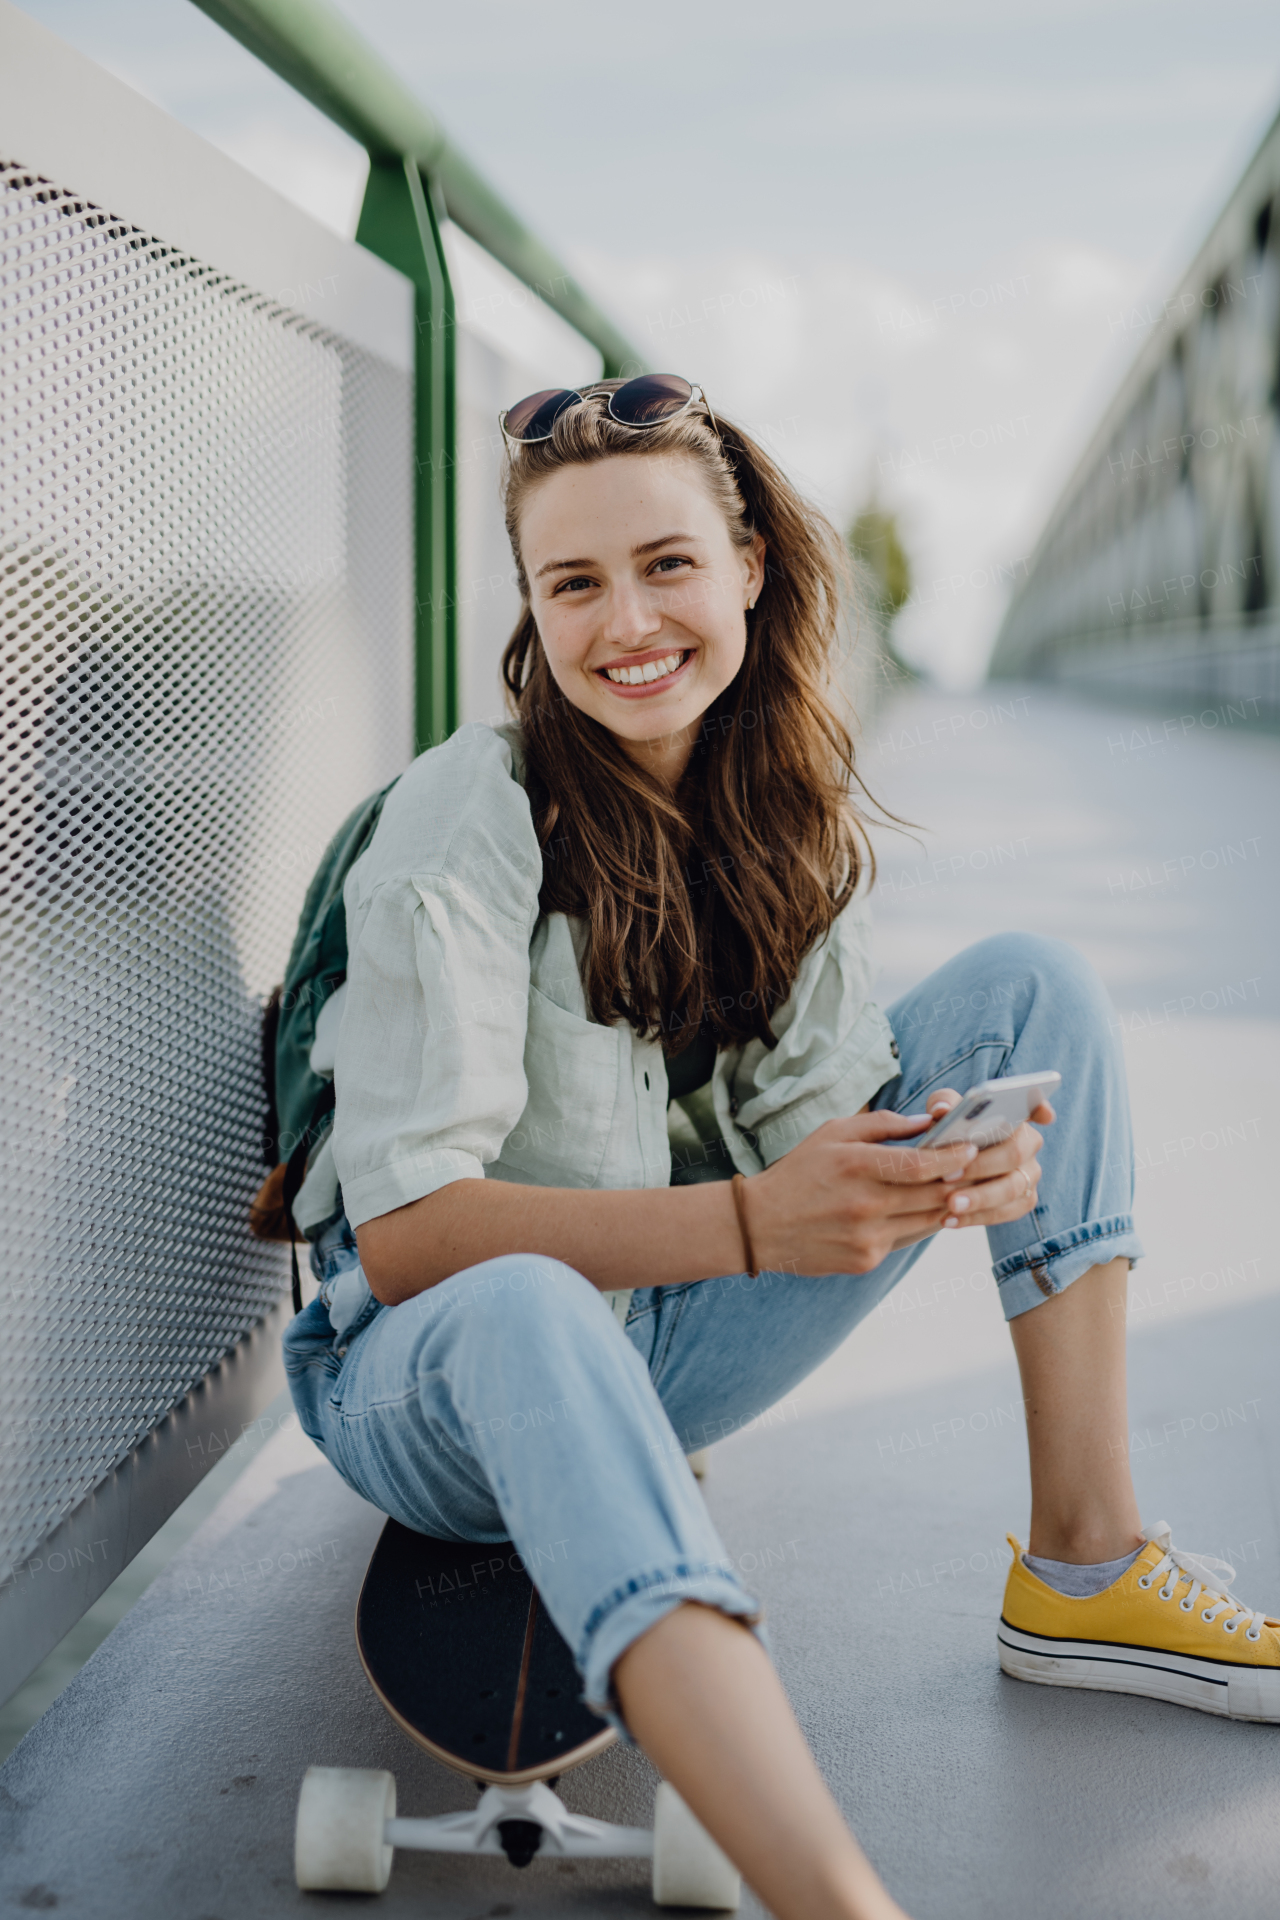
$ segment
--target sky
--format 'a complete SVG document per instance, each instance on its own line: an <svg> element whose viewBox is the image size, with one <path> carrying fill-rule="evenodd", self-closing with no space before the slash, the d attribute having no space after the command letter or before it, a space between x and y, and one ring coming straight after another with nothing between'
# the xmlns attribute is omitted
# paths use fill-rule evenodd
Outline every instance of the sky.
<svg viewBox="0 0 1280 1920"><path fill-rule="evenodd" d="M337 0L501 194L584 282L652 364L701 382L715 405L761 435L795 480L843 526L872 497L897 512L917 584L897 629L902 650L946 686L979 681L1009 592L1098 417L1140 343L1134 305L1168 290L1190 258L1280 104L1280 9L1251 0L978 0L903 0L889 7L858 0L656 0L641 13L574 0L475 0L448 8L418 0ZM339 231L352 233L363 179L363 153L184 0L23 0L30 14ZM503 315L464 256L460 307L518 343L531 326L522 302ZM582 378L582 356L565 342L566 379ZM561 334L542 327L543 359Z"/></svg>

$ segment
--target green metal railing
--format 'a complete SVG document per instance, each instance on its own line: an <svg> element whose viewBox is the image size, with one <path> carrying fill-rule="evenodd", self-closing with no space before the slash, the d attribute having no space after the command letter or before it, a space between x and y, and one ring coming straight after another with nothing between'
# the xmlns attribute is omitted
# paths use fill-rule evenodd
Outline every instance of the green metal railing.
<svg viewBox="0 0 1280 1920"><path fill-rule="evenodd" d="M434 119L329 0L193 0L196 5L368 150L371 171L355 238L406 275L416 289L415 455L416 653L415 734L417 751L446 737L458 722L455 408L456 308L439 226L445 213L602 352L605 375L642 370L646 363L549 250L536 240L446 137Z"/></svg>

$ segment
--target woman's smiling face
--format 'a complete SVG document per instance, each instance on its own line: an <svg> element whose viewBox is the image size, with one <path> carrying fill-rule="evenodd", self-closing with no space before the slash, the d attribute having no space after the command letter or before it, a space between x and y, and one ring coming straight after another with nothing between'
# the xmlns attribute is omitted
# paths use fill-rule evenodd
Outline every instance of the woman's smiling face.
<svg viewBox="0 0 1280 1920"><path fill-rule="evenodd" d="M737 547L693 457L636 454L562 468L535 485L520 514L519 537L534 617L552 675L567 700L611 731L635 761L672 785L679 778L692 749L701 715L738 674L746 649L745 610L758 594L763 578L764 543L757 535L747 549Z"/></svg>

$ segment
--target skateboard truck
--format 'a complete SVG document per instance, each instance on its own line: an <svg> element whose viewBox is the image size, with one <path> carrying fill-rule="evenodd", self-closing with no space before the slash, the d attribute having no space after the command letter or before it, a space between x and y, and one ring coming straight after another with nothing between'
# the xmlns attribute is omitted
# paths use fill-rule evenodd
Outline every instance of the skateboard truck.
<svg viewBox="0 0 1280 1920"><path fill-rule="evenodd" d="M653 1829L624 1827L571 1812L544 1781L514 1787L487 1785L473 1811L417 1819L397 1817L395 1776L383 1770L310 1767L304 1777L297 1815L295 1858L297 1885L304 1890L381 1892L388 1882L395 1848L452 1853L505 1854L513 1866L524 1867L538 1854L556 1858L651 1857L653 1898L657 1905L736 1910L740 1894L739 1874L666 1781L658 1785Z"/></svg>
<svg viewBox="0 0 1280 1920"><path fill-rule="evenodd" d="M541 1781L519 1787L488 1786L472 1812L421 1819L390 1819L385 1826L389 1845L425 1850L488 1853L505 1852L513 1866L524 1867L540 1852L555 1857L591 1857L650 1856L653 1851L653 1834L649 1829L623 1827L570 1812L554 1791Z"/></svg>

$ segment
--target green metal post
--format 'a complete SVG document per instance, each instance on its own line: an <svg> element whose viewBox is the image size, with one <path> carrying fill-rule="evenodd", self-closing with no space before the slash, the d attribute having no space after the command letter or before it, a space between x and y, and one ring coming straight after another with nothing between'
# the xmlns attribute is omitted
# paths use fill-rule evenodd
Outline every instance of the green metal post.
<svg viewBox="0 0 1280 1920"><path fill-rule="evenodd" d="M453 293L435 209L415 159L373 160L355 238L408 277L415 287L416 332L414 409L416 657L415 698L415 753L446 739L458 722L456 537L455 376L456 321Z"/></svg>

